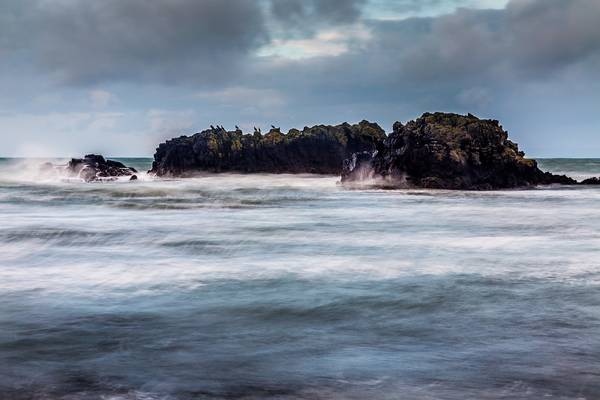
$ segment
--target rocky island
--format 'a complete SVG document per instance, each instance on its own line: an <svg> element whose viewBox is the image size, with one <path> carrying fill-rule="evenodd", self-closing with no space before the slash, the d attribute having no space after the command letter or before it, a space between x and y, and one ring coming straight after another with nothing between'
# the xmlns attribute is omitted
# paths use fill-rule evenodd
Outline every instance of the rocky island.
<svg viewBox="0 0 600 400"><path fill-rule="evenodd" d="M352 125L345 123L336 126L324 125L306 127L301 131L293 128L285 135L275 126L265 135L255 128L254 134L244 134L237 126L235 131L228 131L219 126L188 136L183 136L166 141L157 148L150 173L158 176L177 177L191 176L199 172L288 173L341 174L341 183L348 186L374 186L386 188L425 188L471 190L489 190L555 184L599 184L598 178L588 179L580 183L569 177L541 171L535 160L526 158L516 143L508 139L508 134L496 120L480 119L470 114L438 113L424 113L420 118L405 124L395 122L392 133L387 135L378 124L365 121Z"/></svg>
<svg viewBox="0 0 600 400"><path fill-rule="evenodd" d="M386 137L384 130L378 124L365 121L352 125L346 123L335 126L323 125L306 127L302 130L292 129L284 135L279 128L274 127L264 135L256 128L253 134L245 134L239 129L228 131L221 127L215 127L190 136L183 136L169 140L159 145L154 156L154 161L150 173L160 176L182 177L201 172L286 173L340 174L343 161L355 152L374 151L377 143L381 143Z"/></svg>
<svg viewBox="0 0 600 400"><path fill-rule="evenodd" d="M563 175L556 175L539 170L536 160L526 158L515 142L508 140L508 134L496 120L482 120L470 114L466 116L446 113L425 113L419 118L404 125L397 121L393 127L393 132L380 143L376 151L356 153L344 162L341 181L345 184L364 184L394 188L424 188L474 190L488 190L554 184L578 184L575 180ZM591 179L584 183L593 183Z"/></svg>

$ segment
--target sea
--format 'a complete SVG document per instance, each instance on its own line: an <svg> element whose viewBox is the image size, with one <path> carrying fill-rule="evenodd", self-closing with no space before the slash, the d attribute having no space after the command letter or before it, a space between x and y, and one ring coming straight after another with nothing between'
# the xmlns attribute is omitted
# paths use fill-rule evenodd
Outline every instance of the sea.
<svg viewBox="0 0 600 400"><path fill-rule="evenodd" d="M338 185L338 176L239 174L205 175L187 179L158 179L141 172L139 181L88 183L59 178L40 178L38 159L0 159L0 400L362 399L474 399L600 399L600 187L558 186L483 192L428 190L348 190ZM541 159L541 169L581 178L600 176L600 159ZM151 159L120 159L142 171L150 168Z"/></svg>

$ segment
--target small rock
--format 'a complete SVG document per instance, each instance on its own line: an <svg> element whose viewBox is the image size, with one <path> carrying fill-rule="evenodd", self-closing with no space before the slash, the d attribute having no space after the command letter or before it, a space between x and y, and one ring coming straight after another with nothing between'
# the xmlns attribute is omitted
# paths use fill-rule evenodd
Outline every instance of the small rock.
<svg viewBox="0 0 600 400"><path fill-rule="evenodd" d="M86 182L101 181L111 181L123 176L135 176L136 171L133 167L128 167L121 163L116 161L104 159L101 155L90 154L81 159L74 158L69 161L66 166L55 166L47 162L41 166L42 170L46 170L51 168L63 174L67 174L70 177L81 179Z"/></svg>

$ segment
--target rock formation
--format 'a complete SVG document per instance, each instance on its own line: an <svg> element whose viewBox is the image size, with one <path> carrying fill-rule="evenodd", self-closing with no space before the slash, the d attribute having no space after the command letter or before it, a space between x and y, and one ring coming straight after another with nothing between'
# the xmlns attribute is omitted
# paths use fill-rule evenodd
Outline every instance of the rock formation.
<svg viewBox="0 0 600 400"><path fill-rule="evenodd" d="M129 176L131 180L137 180L136 172L134 168L126 166L118 161L106 160L103 156L99 155L90 154L81 159L72 158L66 165L56 166L50 163L45 163L40 167L40 171L45 174L53 173L59 176L65 176L71 178L77 178L86 182L115 180L119 177L124 177Z"/></svg>
<svg viewBox="0 0 600 400"><path fill-rule="evenodd" d="M584 180L579 184L586 185L600 185L600 178L596 177L592 177Z"/></svg>
<svg viewBox="0 0 600 400"><path fill-rule="evenodd" d="M159 145L154 156L154 161L150 172L159 176L189 176L199 172L237 172L254 173L258 172L289 173L340 174L343 160L349 157L356 152L373 151L376 144L385 138L385 133L379 125L365 121L352 125L346 123L335 126L320 125L312 127L306 127L301 131L293 128L285 135L275 126L265 135L255 128L254 134L245 134L239 129L228 131L219 126L201 132L189 137L185 136L169 140Z"/></svg>
<svg viewBox="0 0 600 400"><path fill-rule="evenodd" d="M134 174L138 172L132 167L128 167L117 161L107 160L101 155L90 154L81 159L71 159L66 167L71 176L75 176L87 182L106 180L111 180L117 177L129 176L134 180L138 178Z"/></svg>
<svg viewBox="0 0 600 400"><path fill-rule="evenodd" d="M522 187L546 184L577 184L575 180L565 176L557 176L540 170L535 160L527 159L517 145L508 139L508 135L496 120L482 120L470 114L466 116L444 113L426 113L419 118L404 125L399 122L394 123L393 132L378 146L376 151L355 153L343 163L342 184L373 184L378 186L398 188L422 188L482 190Z"/></svg>
<svg viewBox="0 0 600 400"><path fill-rule="evenodd" d="M319 125L301 130L293 129L284 135L275 125L265 136L256 127L253 134L244 134L236 125L236 130L228 131L218 125L196 134L172 139L160 144L155 153L151 173L159 176L186 177L200 172L289 173L341 174L344 185L371 185L394 188L428 188L474 190L488 190L554 184L574 185L579 183L570 177L541 171L535 160L526 158L496 120L482 120L470 114L464 115L445 113L426 113L419 118L404 125L399 122L394 124L393 131L389 136L375 123L364 121L354 125L346 123L335 126ZM589 185L600 184L600 179L592 178L580 183Z"/></svg>

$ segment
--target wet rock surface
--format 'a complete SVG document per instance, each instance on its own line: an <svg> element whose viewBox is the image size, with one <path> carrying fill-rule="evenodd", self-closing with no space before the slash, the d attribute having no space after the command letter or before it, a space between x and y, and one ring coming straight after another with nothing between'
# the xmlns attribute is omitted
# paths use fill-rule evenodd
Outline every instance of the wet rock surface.
<svg viewBox="0 0 600 400"><path fill-rule="evenodd" d="M40 168L40 172L46 174L55 173L61 176L65 176L69 178L80 179L86 182L103 181L109 181L118 179L120 177L125 177L129 176L131 180L137 180L137 170L127 166L120 162L106 159L100 155L90 154L80 158L73 158L65 165L56 166L51 163L44 163Z"/></svg>
<svg viewBox="0 0 600 400"><path fill-rule="evenodd" d="M99 155L90 154L81 159L71 159L67 165L67 169L72 175L80 178L87 182L102 180L110 180L114 178L126 176L133 176L138 171L133 168L125 166L123 163L117 161L105 159L103 156Z"/></svg>
<svg viewBox="0 0 600 400"><path fill-rule="evenodd" d="M463 115L444 113L426 113L419 118L404 125L399 122L394 124L393 131L377 148L376 152L364 152L354 154L344 162L342 174L342 184L368 184L385 187L400 188L423 188L477 190L489 190L553 184L578 184L575 180L563 175L556 175L539 170L536 160L528 159L515 143L508 139L508 134L496 120L484 120L471 115Z"/></svg>
<svg viewBox="0 0 600 400"><path fill-rule="evenodd" d="M228 131L221 127L214 127L191 136L183 136L161 143L155 153L151 173L161 176L189 176L199 172L289 173L340 174L343 160L357 152L374 150L377 143L385 140L385 132L379 125L365 121L352 125L345 123L336 126L324 125L306 127L302 130L292 129L285 135L280 129L274 127L264 135L256 128L253 134L245 134L239 129Z"/></svg>

